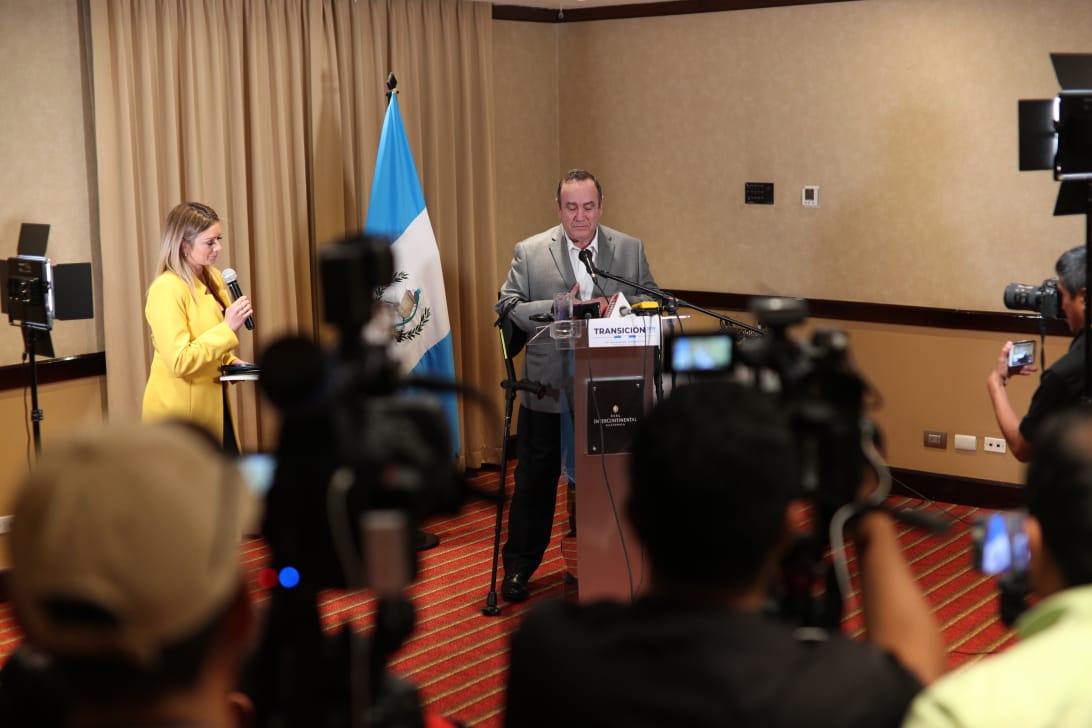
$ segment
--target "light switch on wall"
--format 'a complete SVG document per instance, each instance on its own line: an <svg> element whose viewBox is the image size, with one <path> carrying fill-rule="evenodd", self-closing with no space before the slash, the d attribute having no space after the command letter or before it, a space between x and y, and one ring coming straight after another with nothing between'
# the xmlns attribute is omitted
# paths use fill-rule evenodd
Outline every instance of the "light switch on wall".
<svg viewBox="0 0 1092 728"><path fill-rule="evenodd" d="M954 437L954 446L956 450L962 450L975 451L977 448L977 437L972 435L966 435L956 434Z"/></svg>

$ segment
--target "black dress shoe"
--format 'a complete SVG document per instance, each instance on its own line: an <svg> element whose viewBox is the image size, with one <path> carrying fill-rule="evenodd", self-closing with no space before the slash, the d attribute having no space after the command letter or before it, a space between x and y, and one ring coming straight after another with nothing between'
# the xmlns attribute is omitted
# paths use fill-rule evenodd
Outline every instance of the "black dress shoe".
<svg viewBox="0 0 1092 728"><path fill-rule="evenodd" d="M530 594L529 585L529 576L521 572L513 572L505 575L502 585L501 594L504 599L509 602L521 602L527 600Z"/></svg>

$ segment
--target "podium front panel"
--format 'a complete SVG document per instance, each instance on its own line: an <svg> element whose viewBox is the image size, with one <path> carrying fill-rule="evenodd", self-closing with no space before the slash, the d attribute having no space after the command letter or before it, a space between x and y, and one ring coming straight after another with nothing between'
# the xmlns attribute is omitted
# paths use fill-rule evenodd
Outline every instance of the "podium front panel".
<svg viewBox="0 0 1092 728"><path fill-rule="evenodd" d="M609 599L629 601L647 588L647 573L642 550L624 514L629 492L629 441L638 422L652 406L657 348L653 346L632 346L605 348L591 348L576 346L572 381L575 449L578 597L581 602Z"/></svg>

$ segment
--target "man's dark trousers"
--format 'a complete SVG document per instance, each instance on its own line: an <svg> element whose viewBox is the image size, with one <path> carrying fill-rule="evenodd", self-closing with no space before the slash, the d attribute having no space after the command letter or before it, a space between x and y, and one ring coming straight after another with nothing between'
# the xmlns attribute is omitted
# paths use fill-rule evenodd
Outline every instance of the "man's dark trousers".
<svg viewBox="0 0 1092 728"><path fill-rule="evenodd" d="M508 537L502 551L505 574L521 573L528 577L539 567L548 546L553 525L558 486L561 470L561 445L560 414L534 411L520 405L517 438L517 464L514 475L515 484L508 520Z"/></svg>

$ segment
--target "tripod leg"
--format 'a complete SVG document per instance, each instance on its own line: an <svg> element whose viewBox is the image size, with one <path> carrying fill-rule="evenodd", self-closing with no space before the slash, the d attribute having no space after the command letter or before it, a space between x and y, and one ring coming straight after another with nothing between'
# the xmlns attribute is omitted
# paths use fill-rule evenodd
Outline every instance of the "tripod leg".
<svg viewBox="0 0 1092 728"><path fill-rule="evenodd" d="M31 393L31 412L33 440L36 455L41 455L41 431L40 424L44 417L44 413L39 407L38 387L36 363L36 350L37 334L35 328L25 327L23 329L29 368Z"/></svg>

